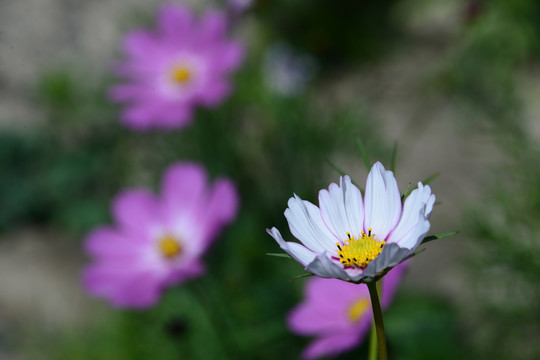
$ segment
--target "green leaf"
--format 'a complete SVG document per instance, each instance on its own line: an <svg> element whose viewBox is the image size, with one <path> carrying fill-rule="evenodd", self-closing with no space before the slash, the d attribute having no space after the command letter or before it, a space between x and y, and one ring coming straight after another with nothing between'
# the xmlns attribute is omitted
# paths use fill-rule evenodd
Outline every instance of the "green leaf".
<svg viewBox="0 0 540 360"><path fill-rule="evenodd" d="M292 259L293 258L289 255L285 253L266 253L266 255L270 256L286 258Z"/></svg>
<svg viewBox="0 0 540 360"><path fill-rule="evenodd" d="M402 204L405 200L410 194L412 190L411 189L411 183L409 183L407 188L401 197Z"/></svg>
<svg viewBox="0 0 540 360"><path fill-rule="evenodd" d="M400 264L404 262L421 253L427 249L423 248L421 249L420 249L404 258L405 259L401 260Z"/></svg>
<svg viewBox="0 0 540 360"><path fill-rule="evenodd" d="M326 162L337 172L342 176L346 175L346 174L343 170L333 163L330 159L326 158L325 157Z"/></svg>
<svg viewBox="0 0 540 360"><path fill-rule="evenodd" d="M327 158L325 158L325 159L331 167L335 170L342 176L344 176L348 174L345 172L331 161ZM362 195L364 194L364 190L354 181L351 178L351 182L357 187L358 187L362 194Z"/></svg>
<svg viewBox="0 0 540 360"><path fill-rule="evenodd" d="M441 174L438 172L436 173L435 173L423 180L422 183L423 185L427 185L428 184L439 176Z"/></svg>
<svg viewBox="0 0 540 360"><path fill-rule="evenodd" d="M413 190L417 188L417 186L416 186L413 188L411 188L411 184L410 182L406 190L403 194L401 198L402 204L408 196L409 196L412 191ZM421 181L423 185L427 185L428 184L440 175L441 174L437 172L428 177L422 181Z"/></svg>
<svg viewBox="0 0 540 360"><path fill-rule="evenodd" d="M306 277L310 277L315 275L310 273L304 273L306 274L302 274L293 278L289 280L290 282L301 279Z"/></svg>
<svg viewBox="0 0 540 360"><path fill-rule="evenodd" d="M396 162L398 145L397 142L395 142L393 148L390 164L390 169L394 174L395 175Z"/></svg>
<svg viewBox="0 0 540 360"><path fill-rule="evenodd" d="M356 144L361 154L364 164L365 165L368 172L370 171L371 165L370 167L370 162L366 151L364 147L360 138L358 136L356 139Z"/></svg>
<svg viewBox="0 0 540 360"><path fill-rule="evenodd" d="M424 238L421 244L423 244L437 239L441 239L447 237L452 236L458 233L457 231L455 232L444 233L428 236Z"/></svg>

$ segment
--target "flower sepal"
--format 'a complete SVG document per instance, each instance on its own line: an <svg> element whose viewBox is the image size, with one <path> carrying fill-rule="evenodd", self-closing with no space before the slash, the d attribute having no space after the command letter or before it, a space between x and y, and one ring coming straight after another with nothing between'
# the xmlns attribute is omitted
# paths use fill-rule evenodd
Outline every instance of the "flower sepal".
<svg viewBox="0 0 540 360"><path fill-rule="evenodd" d="M431 241L448 237L458 234L458 230L454 232L443 233L432 235L427 236L422 240L421 244L424 244Z"/></svg>
<svg viewBox="0 0 540 360"><path fill-rule="evenodd" d="M382 273L374 277L364 277L360 281L344 280L356 284L376 282L386 275L390 271L396 266L394 266L384 270ZM266 253L266 255L270 256L290 259L294 260L293 257L286 253ZM288 281L293 281L301 279L307 277L315 276L313 273L307 272L297 276ZM398 265L421 252L422 251L418 251L405 259L398 264Z"/></svg>
<svg viewBox="0 0 540 360"><path fill-rule="evenodd" d="M304 278L316 276L314 274L306 272L306 273L301 274L289 280L291 282L297 280L303 279Z"/></svg>
<svg viewBox="0 0 540 360"><path fill-rule="evenodd" d="M284 258L293 259L289 254L285 253L266 253L266 255L276 257L280 257Z"/></svg>

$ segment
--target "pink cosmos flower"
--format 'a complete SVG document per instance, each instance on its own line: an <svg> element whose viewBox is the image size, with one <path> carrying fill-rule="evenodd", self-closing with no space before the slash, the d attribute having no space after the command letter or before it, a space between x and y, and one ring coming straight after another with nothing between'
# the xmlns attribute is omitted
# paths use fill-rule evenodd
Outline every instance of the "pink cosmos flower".
<svg viewBox="0 0 540 360"><path fill-rule="evenodd" d="M293 242L285 242L276 227L266 230L278 243L282 249L304 266L307 271L324 278L336 278L347 281L358 283L382 276L390 269L414 254L416 248L420 245L430 228L429 218L435 201L435 196L431 194L430 187L419 182L417 188L410 193L403 205L398 187L392 171L386 171L381 163L377 161L368 175L364 197L348 176L341 177L340 186L334 183L319 192L319 207L296 196L289 199L285 213L291 232L303 245Z"/></svg>
<svg viewBox="0 0 540 360"><path fill-rule="evenodd" d="M116 197L113 203L112 210L116 225L102 227L95 230L88 236L85 243L87 252L93 259L93 263L86 268L83 275L84 284L91 294L110 300L115 306L141 308L150 306L158 301L163 288L200 275L204 272L201 257L223 226L232 221L237 213L238 197L234 184L226 178L217 179L213 185L209 184L205 170L199 165L191 163L178 163L169 167L164 174L161 195L155 195L144 189L126 190Z"/></svg>
<svg viewBox="0 0 540 360"><path fill-rule="evenodd" d="M240 66L243 55L243 50L240 44L228 39L228 26L225 14L217 11L207 11L200 20L196 19L188 8L179 4L169 4L161 7L158 14L156 30L137 29L127 34L124 39L123 48L127 58L117 66L117 74L126 78L127 83L112 87L111 100L127 103L121 119L126 125L135 130L146 130L152 128L174 129L184 127L190 123L194 107L198 105L213 107L220 103L230 92L228 74Z"/></svg>
<svg viewBox="0 0 540 360"><path fill-rule="evenodd" d="M362 341L371 327L372 313L369 292L366 286L346 282L334 279L325 279L316 277L309 280L305 289L305 300L291 311L288 317L289 328L294 332L300 335L313 336L317 338L303 351L302 358L311 359L327 356L334 356L357 347ZM394 267L382 280L382 306L387 307L393 298L406 267L406 262Z"/></svg>

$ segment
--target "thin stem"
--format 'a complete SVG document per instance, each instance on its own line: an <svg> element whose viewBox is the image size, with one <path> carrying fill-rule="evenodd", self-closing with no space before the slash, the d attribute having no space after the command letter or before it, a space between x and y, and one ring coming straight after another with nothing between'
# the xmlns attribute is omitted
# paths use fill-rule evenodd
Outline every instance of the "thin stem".
<svg viewBox="0 0 540 360"><path fill-rule="evenodd" d="M378 353L377 348L377 335L375 322L373 320L372 325L370 332L369 349L368 356L368 360L377 360ZM377 283L378 296L380 300L382 296L382 280L379 280Z"/></svg>
<svg viewBox="0 0 540 360"><path fill-rule="evenodd" d="M199 316L205 321L207 326L211 329L215 339L215 344L217 344L220 352L225 359L231 359L230 352L231 354L230 343L225 335L224 337L219 329L224 329L226 335L230 335L231 333L229 329L225 329L219 321L224 319L221 314L217 314L216 306L209 301L209 299L214 299L217 297L207 296L208 289L204 289L200 282L194 280L195 294L191 291L187 290L186 293L189 297L193 310L197 311L201 314Z"/></svg>
<svg viewBox="0 0 540 360"><path fill-rule="evenodd" d="M373 317L375 324L377 336L378 346L379 360L387 360L387 353L385 336L382 312L378 295L377 290L377 286L375 282L371 282L366 284L368 288L372 305L373 313Z"/></svg>
<svg viewBox="0 0 540 360"><path fill-rule="evenodd" d="M370 333L369 346L368 360L377 360L377 337L375 325L373 322Z"/></svg>

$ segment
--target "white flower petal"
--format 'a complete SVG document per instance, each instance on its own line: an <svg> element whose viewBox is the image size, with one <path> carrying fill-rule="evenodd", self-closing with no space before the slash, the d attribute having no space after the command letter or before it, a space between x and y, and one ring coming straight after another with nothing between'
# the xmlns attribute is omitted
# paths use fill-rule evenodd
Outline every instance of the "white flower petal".
<svg viewBox="0 0 540 360"><path fill-rule="evenodd" d="M326 251L337 251L335 244L337 240L324 223L319 208L307 201L304 201L296 195L288 200L288 209L286 209L285 214L292 234L298 239L309 249L319 253Z"/></svg>
<svg viewBox="0 0 540 360"><path fill-rule="evenodd" d="M302 245L294 242L286 242L289 247L289 253L291 256L305 267L315 259L316 254Z"/></svg>
<svg viewBox="0 0 540 360"><path fill-rule="evenodd" d="M316 256L314 260L306 267L306 270L318 276L325 278L336 278L347 281L351 279L349 277L341 265L331 259L327 252L324 253Z"/></svg>
<svg viewBox="0 0 540 360"><path fill-rule="evenodd" d="M352 184L349 176L345 176L340 179L340 186L334 183L330 185L328 190L324 189L319 192L319 200L321 215L325 223L328 227L338 239L347 239L347 233L349 232L354 236L358 237L363 229L363 206L362 197L360 191L356 186Z"/></svg>
<svg viewBox="0 0 540 360"><path fill-rule="evenodd" d="M368 176L367 180L364 204L365 217L364 226L366 232L370 227L376 236L381 240L385 240L388 235L394 228L399 220L401 212L401 204L400 193L392 171L386 171L381 163L377 162L372 168Z"/></svg>
<svg viewBox="0 0 540 360"><path fill-rule="evenodd" d="M316 254L297 243L289 242L285 242L282 237L278 229L274 227L271 229L267 229L267 233L273 237L277 241L283 251L284 250L286 252L305 267L314 260Z"/></svg>
<svg viewBox="0 0 540 360"><path fill-rule="evenodd" d="M345 200L345 207L350 227L350 232L358 237L363 229L364 217L364 205L361 193L359 189L351 182L350 176L345 176L343 179L342 186L344 194Z"/></svg>
<svg viewBox="0 0 540 360"><path fill-rule="evenodd" d="M402 215L398 224L389 237L388 243L396 243L401 247L411 249L415 248L425 235L429 229L430 225L428 220L435 201L435 196L431 194L431 190L429 186L423 186L422 183L418 183L418 188L412 191L405 202Z"/></svg>
<svg viewBox="0 0 540 360"><path fill-rule="evenodd" d="M336 183L331 183L328 190L324 189L319 192L319 202L321 215L325 223L336 238L343 238L349 230L349 226L345 210L343 198L343 193L340 187Z"/></svg>
<svg viewBox="0 0 540 360"><path fill-rule="evenodd" d="M423 240L430 228L430 224L428 220L425 216L426 208L420 209L418 217L418 224L408 236L404 237L402 241L398 244L402 247L407 248L413 250L420 245L421 241Z"/></svg>
<svg viewBox="0 0 540 360"><path fill-rule="evenodd" d="M427 219L429 219L435 203L436 199L435 195L430 195L430 196L426 204L425 212L424 214ZM431 190L427 184L426 187L430 190Z"/></svg>

